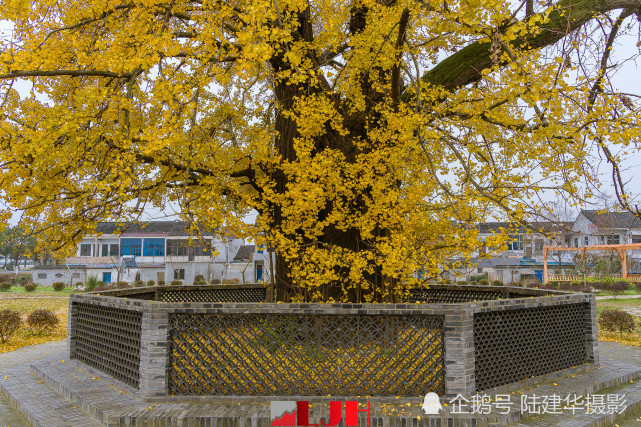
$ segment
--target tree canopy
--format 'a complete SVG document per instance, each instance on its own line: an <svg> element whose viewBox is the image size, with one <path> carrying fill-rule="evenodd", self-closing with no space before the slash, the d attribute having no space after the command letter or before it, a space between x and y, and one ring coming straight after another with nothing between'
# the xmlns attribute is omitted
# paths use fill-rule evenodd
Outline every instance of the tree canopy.
<svg viewBox="0 0 641 427"><path fill-rule="evenodd" d="M19 269L24 257L29 257L35 259L42 255L46 256L46 254L37 254L35 250L38 242L35 235L26 236L24 230L16 226L5 228L0 231L0 255L4 257L0 267L5 268L8 264L15 268Z"/></svg>
<svg viewBox="0 0 641 427"><path fill-rule="evenodd" d="M2 41L1 66L0 195L9 210L23 210L21 225L46 234L49 245L63 248L92 230L98 220L135 220L147 206L175 206L194 229L223 227L239 235L252 236L276 249L276 298L280 300L393 301L421 270L421 277L435 277L451 257L468 255L477 248L475 223L498 211L521 223L546 190L581 201L598 184L592 161L598 152L610 165L620 203L633 209L620 171L626 156L639 155L639 107L635 95L616 92L608 80L612 65L610 55L620 34L634 33L633 18L641 8L641 0L562 0L557 3L512 2L500 0L443 1L401 0L100 0L12 0L1 3L0 17L13 25ZM258 211L256 224L244 224L243 217L250 211Z"/></svg>

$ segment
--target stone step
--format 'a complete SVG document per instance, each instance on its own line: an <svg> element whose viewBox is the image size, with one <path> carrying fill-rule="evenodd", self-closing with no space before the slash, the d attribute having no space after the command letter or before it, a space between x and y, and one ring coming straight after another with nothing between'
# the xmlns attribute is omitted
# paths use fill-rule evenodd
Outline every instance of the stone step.
<svg viewBox="0 0 641 427"><path fill-rule="evenodd" d="M641 410L641 380L631 381L631 382L601 391L597 394L603 395L607 398L608 395L615 396L625 396L625 409L619 413L587 414L584 412L571 416L564 414L543 414L524 419L516 425L520 427L552 427L556 426L563 427L603 427L614 426L618 420L625 418L630 414L638 414Z"/></svg>
<svg viewBox="0 0 641 427"><path fill-rule="evenodd" d="M57 393L80 407L102 426L116 426L121 425L120 421L121 415L125 412L149 406L142 401L127 393L114 384L114 380L103 374L93 370L83 369L83 365L73 361L62 364L58 358L42 360L31 365L30 370L37 377L48 383Z"/></svg>
<svg viewBox="0 0 641 427"><path fill-rule="evenodd" d="M0 379L0 392L10 403L18 411L35 427L84 427L101 425L72 402L62 396L47 383L31 373L27 367L23 367L11 371Z"/></svg>
<svg viewBox="0 0 641 427"><path fill-rule="evenodd" d="M105 426L188 426L211 425L268 427L270 423L269 398L242 400L231 398L184 398L179 402L171 398L149 403L137 398L131 393L132 389L80 363L73 361L64 363L58 358L36 362L30 369L34 376L29 376L37 386L42 386L41 378L50 392L56 394L48 400L60 401L93 418L93 423ZM510 394L516 403L521 393L542 396L546 395L575 393L579 395L594 394L623 390L628 398L629 412L633 410L641 399L641 367L622 362L605 360L598 369L580 368L537 378L521 383L523 387L517 390L510 386L489 390L487 395ZM595 425L613 425L608 417L564 416L554 420L548 417L522 419L519 404L507 417L494 413L487 415L464 415L452 414L452 405L448 406L436 416L425 416L420 409L422 398L418 396L409 400L412 406L406 406L407 399L400 399L397 404L391 403L384 411L377 403L373 404L372 425L385 427L446 425L471 426L492 426L519 425L528 426L557 425L572 426ZM32 408L27 405L19 409L29 417L31 411L41 415L46 412L38 407ZM74 424L58 424L58 420L33 425L53 426ZM28 402L31 393L19 395L17 401ZM320 415L327 416L326 403L318 406ZM314 416L317 412L313 407L309 415ZM272 400L286 400L281 397ZM84 421L83 425L93 425Z"/></svg>

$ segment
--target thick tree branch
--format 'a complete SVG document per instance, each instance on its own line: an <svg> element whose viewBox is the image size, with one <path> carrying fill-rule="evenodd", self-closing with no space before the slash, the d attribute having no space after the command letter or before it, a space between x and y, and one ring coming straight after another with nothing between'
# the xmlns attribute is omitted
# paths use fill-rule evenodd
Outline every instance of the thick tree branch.
<svg viewBox="0 0 641 427"><path fill-rule="evenodd" d="M399 27L398 34L395 46L396 54L395 63L391 72L391 92L392 102L396 109L400 101L401 90L400 75L400 70L403 44L404 46L410 14L409 9L405 8L402 13L399 22Z"/></svg>
<svg viewBox="0 0 641 427"><path fill-rule="evenodd" d="M588 99L588 111L592 110L597 98L603 91L603 81L605 77L608 62L613 44L617 34L624 19L635 13L629 9L624 9L619 16L613 25L604 49L604 52L600 64L599 74L592 87ZM612 166L612 179L616 197L621 207L636 215L641 218L641 212L639 205L631 206L629 200L621 174L619 163L601 137L599 135L596 140L607 161Z"/></svg>
<svg viewBox="0 0 641 427"><path fill-rule="evenodd" d="M117 73L109 71L87 70L52 70L48 71L44 70L36 70L34 71L14 71L0 75L0 79L7 79L25 77L53 77L60 76L83 77L103 77L114 78L131 77L134 73Z"/></svg>
<svg viewBox="0 0 641 427"><path fill-rule="evenodd" d="M598 95L603 92L603 86L602 84L605 77L608 62L613 44L617 34L624 19L633 14L633 10L625 9L621 13L613 25L604 50L600 65L599 74L591 89L588 99L588 111L591 111Z"/></svg>
<svg viewBox="0 0 641 427"><path fill-rule="evenodd" d="M560 0L550 15L548 22L540 27L540 31L525 38L519 38L510 44L517 49L534 50L553 44L571 32L579 28L599 14L618 9L627 9L636 10L641 7L641 0ZM436 86L441 86L450 91L480 80L482 71L493 67L489 42L476 42L469 45L442 61L422 77L423 82Z"/></svg>

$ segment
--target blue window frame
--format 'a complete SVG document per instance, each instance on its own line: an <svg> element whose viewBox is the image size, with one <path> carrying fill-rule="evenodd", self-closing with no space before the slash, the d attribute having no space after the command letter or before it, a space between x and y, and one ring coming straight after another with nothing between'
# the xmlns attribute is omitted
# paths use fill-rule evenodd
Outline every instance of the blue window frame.
<svg viewBox="0 0 641 427"><path fill-rule="evenodd" d="M165 238L144 238L144 256L164 256L165 252Z"/></svg>
<svg viewBox="0 0 641 427"><path fill-rule="evenodd" d="M124 239L121 239L120 256L140 256L142 247L142 239L138 238L128 238Z"/></svg>

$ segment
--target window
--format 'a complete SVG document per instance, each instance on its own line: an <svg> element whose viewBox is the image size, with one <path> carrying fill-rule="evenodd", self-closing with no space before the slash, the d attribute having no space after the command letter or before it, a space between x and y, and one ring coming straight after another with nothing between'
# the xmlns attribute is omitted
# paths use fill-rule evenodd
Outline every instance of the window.
<svg viewBox="0 0 641 427"><path fill-rule="evenodd" d="M126 238L128 239L121 239L121 243L120 254L122 256L141 256L142 239Z"/></svg>
<svg viewBox="0 0 641 427"><path fill-rule="evenodd" d="M641 236L633 236L632 239L632 243L641 243Z"/></svg>
<svg viewBox="0 0 641 427"><path fill-rule="evenodd" d="M63 274L61 273L56 273L55 276L57 278L62 278L63 276Z"/></svg>
<svg viewBox="0 0 641 427"><path fill-rule="evenodd" d="M619 244L620 242L620 236L618 235L608 235L607 238L607 243L610 244Z"/></svg>
<svg viewBox="0 0 641 427"><path fill-rule="evenodd" d="M81 276L81 274L77 272L73 273L72 274L72 278L80 278Z"/></svg>
<svg viewBox="0 0 641 427"><path fill-rule="evenodd" d="M480 266L477 270L478 273L483 273L483 268L480 268Z"/></svg>
<svg viewBox="0 0 641 427"><path fill-rule="evenodd" d="M544 244L544 240L542 239L536 239L535 242L535 249L538 253L539 252L543 251Z"/></svg>
<svg viewBox="0 0 641 427"><path fill-rule="evenodd" d="M521 250L524 248L523 247L520 234L516 236L510 236L511 241L508 242L507 245L508 250Z"/></svg>
<svg viewBox="0 0 641 427"><path fill-rule="evenodd" d="M184 280L185 274L185 270L183 269L174 269L174 280Z"/></svg>
<svg viewBox="0 0 641 427"><path fill-rule="evenodd" d="M83 257L88 257L92 256L92 245L90 244L81 244L80 247L80 256Z"/></svg>
<svg viewBox="0 0 641 427"><path fill-rule="evenodd" d="M165 252L165 239L161 238L151 238L149 239L144 239L144 256L164 256Z"/></svg>
<svg viewBox="0 0 641 427"><path fill-rule="evenodd" d="M167 240L167 255L174 256L187 256L187 240Z"/></svg>
<svg viewBox="0 0 641 427"><path fill-rule="evenodd" d="M198 241L196 242L192 242L194 243L193 251L194 249L194 255L197 256L206 256L210 253L209 249L204 246Z"/></svg>
<svg viewBox="0 0 641 427"><path fill-rule="evenodd" d="M579 247L578 238L574 238L574 247Z"/></svg>
<svg viewBox="0 0 641 427"><path fill-rule="evenodd" d="M262 254L264 251L264 245L259 245L257 249L257 253Z"/></svg>
<svg viewBox="0 0 641 427"><path fill-rule="evenodd" d="M601 243L604 244L605 242L605 236L600 236Z"/></svg>
<svg viewBox="0 0 641 427"><path fill-rule="evenodd" d="M584 239L584 246L588 246L589 244L589 240L588 236L585 236Z"/></svg>
<svg viewBox="0 0 641 427"><path fill-rule="evenodd" d="M102 255L103 257L114 256L118 256L119 250L118 252L119 247L118 244L102 244Z"/></svg>
<svg viewBox="0 0 641 427"><path fill-rule="evenodd" d="M38 279L45 279L47 278L47 274L45 273L38 273L37 276Z"/></svg>
<svg viewBox="0 0 641 427"><path fill-rule="evenodd" d="M205 256L209 255L209 250L202 245L199 241L190 241L186 239L176 240L178 239L172 240L167 239L167 256L187 256L191 257L196 256Z"/></svg>

